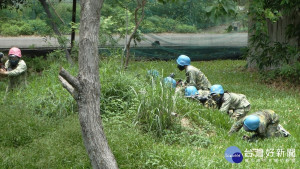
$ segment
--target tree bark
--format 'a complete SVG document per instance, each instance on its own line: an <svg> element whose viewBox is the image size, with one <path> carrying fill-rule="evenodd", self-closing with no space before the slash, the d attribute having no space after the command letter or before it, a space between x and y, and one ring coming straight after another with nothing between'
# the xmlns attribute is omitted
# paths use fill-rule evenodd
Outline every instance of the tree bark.
<svg viewBox="0 0 300 169"><path fill-rule="evenodd" d="M147 2L147 0L137 0L137 4L138 4L135 10L135 24L136 24L134 29L130 36L126 46L126 59L125 63L124 68L127 69L129 63L130 51L130 44L133 38L136 33L138 28L142 21L144 17L144 8ZM138 13L140 9L142 10L141 12L141 16L138 20Z"/></svg>
<svg viewBox="0 0 300 169"><path fill-rule="evenodd" d="M250 44L250 39L251 37L254 33L255 32L251 32L251 28L252 28L254 24L253 17L252 15L248 15L248 43L249 53L254 53L255 51L254 47L253 49L251 42ZM255 69L257 64L256 63L250 56L250 54L247 58L247 68L250 69ZM249 6L252 5L252 0L249 0Z"/></svg>
<svg viewBox="0 0 300 169"><path fill-rule="evenodd" d="M59 77L62 84L73 97L77 101L79 114L79 119L82 131L83 140L93 168L95 169L102 168L109 168L113 169L118 168L115 158L110 149L103 130L100 114L100 86L99 67L98 46L100 19L103 0L80 0L81 8L79 42L79 72L78 77L74 77L62 68L59 74Z"/></svg>
<svg viewBox="0 0 300 169"><path fill-rule="evenodd" d="M53 17L50 11L49 6L46 1L47 0L39 0L43 7L47 15L50 20L50 21L51 25L52 28L55 34L59 37L63 36L62 35L59 30L57 26L53 20L50 19L54 19L53 18ZM66 58L69 63L73 65L73 62L69 52L68 52L66 44L62 44L60 43L62 42L58 41L60 44L60 45L64 50L66 54Z"/></svg>

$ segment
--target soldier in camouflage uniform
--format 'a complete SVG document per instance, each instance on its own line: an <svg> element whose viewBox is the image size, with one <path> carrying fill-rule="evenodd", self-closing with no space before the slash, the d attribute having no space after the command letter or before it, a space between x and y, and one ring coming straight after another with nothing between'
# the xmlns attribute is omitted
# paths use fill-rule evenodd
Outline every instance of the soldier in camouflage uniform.
<svg viewBox="0 0 300 169"><path fill-rule="evenodd" d="M191 61L189 57L185 55L180 55L176 61L177 61L178 66L177 66L180 71L181 71L185 70L186 74L186 81L184 82L180 82L177 84L176 93L184 93L186 87L193 86L198 90L198 94L190 98L193 98L201 102L205 107L210 108L215 108L216 106L215 102L211 99L210 100L209 93L210 95L209 89L211 86L211 84L205 75L198 69L190 64Z"/></svg>
<svg viewBox="0 0 300 169"><path fill-rule="evenodd" d="M213 99L214 100L215 100L218 106L220 111L223 113L227 113L232 119L237 120L238 120L244 117L249 112L251 107L249 102L246 98L246 96L242 94L238 94L234 93L224 92L223 87L220 85L213 85L210 90L211 95Z"/></svg>
<svg viewBox="0 0 300 169"><path fill-rule="evenodd" d="M239 131L242 127L248 132L254 132L255 134L250 137L248 136L244 136L243 138L244 140L253 141L259 138L281 137L286 137L290 136L290 133L283 128L279 123L279 116L272 110L261 110L245 117L236 122L231 128L229 132L229 135Z"/></svg>
<svg viewBox="0 0 300 169"><path fill-rule="evenodd" d="M4 69L0 69L0 74L4 75L9 77L9 82L6 92L20 86L26 86L26 73L27 67L25 62L23 61L25 60L21 60L21 50L18 48L14 47L9 50L9 60L6 61Z"/></svg>
<svg viewBox="0 0 300 169"><path fill-rule="evenodd" d="M179 91L183 92L185 88L185 86L195 86L197 89L199 93L199 95L208 96L209 94L209 89L211 86L211 84L205 75L198 69L191 65L190 64L191 61L189 57L185 55L180 55L177 60L178 68L181 71L185 70L186 72L186 81L181 84L183 84L180 89L177 89L177 91Z"/></svg>

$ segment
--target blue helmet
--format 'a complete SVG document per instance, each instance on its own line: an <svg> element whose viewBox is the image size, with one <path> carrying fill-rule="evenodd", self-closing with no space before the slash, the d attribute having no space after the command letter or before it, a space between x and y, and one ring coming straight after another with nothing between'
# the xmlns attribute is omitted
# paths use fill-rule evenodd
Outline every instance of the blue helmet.
<svg viewBox="0 0 300 169"><path fill-rule="evenodd" d="M189 97L199 94L198 91L195 86L187 86L185 89L185 96L188 97Z"/></svg>
<svg viewBox="0 0 300 169"><path fill-rule="evenodd" d="M178 60L176 60L178 65L184 66L187 65L187 66L190 65L191 60L190 59L188 56L184 55L180 55L177 59Z"/></svg>
<svg viewBox="0 0 300 169"><path fill-rule="evenodd" d="M224 94L224 90L222 86L218 84L216 84L210 87L210 93L213 94L221 94L219 95Z"/></svg>
<svg viewBox="0 0 300 169"><path fill-rule="evenodd" d="M164 78L164 84L172 86L174 88L176 88L176 82L173 78L169 77L165 77L167 78Z"/></svg>
<svg viewBox="0 0 300 169"><path fill-rule="evenodd" d="M249 115L249 117L248 115L244 121L244 125L249 129L252 131L256 130L259 126L260 124L260 122L259 117L258 117L255 115Z"/></svg>
<svg viewBox="0 0 300 169"><path fill-rule="evenodd" d="M147 71L147 75L150 76L155 77L153 78L159 77L159 72L157 70L153 69Z"/></svg>

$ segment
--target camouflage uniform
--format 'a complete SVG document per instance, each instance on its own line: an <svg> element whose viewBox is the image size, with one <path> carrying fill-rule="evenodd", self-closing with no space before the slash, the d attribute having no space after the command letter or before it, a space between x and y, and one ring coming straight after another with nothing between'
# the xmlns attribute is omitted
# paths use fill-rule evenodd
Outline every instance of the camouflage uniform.
<svg viewBox="0 0 300 169"><path fill-rule="evenodd" d="M211 83L210 83L205 75L198 69L193 66L189 65L186 69L186 81L178 87L177 86L176 92L180 92L184 93L184 90L186 86L194 86L197 88L199 95L204 97L209 95L209 88L211 87Z"/></svg>
<svg viewBox="0 0 300 169"><path fill-rule="evenodd" d="M15 88L19 86L26 86L26 72L27 68L26 63L22 60L20 60L15 68L12 68L9 62L10 61L6 61L5 66L6 71L7 69L7 76L9 76L9 82L8 86L6 90L8 92L10 90Z"/></svg>
<svg viewBox="0 0 300 169"><path fill-rule="evenodd" d="M230 117L235 120L238 120L245 116L249 112L251 107L250 104L246 98L246 96L242 94L230 93L224 93L224 94L221 101L222 103L220 108L220 112L229 114Z"/></svg>
<svg viewBox="0 0 300 169"><path fill-rule="evenodd" d="M193 66L189 65L186 69L186 81L183 83L182 81L176 88L175 93L179 93L184 95L184 91L186 86L195 86L197 89L199 94L193 98L199 101L200 101L201 98L206 98L206 102L202 102L205 107L210 108L215 108L217 107L216 102L209 97L210 93L209 87L210 89L211 85L211 84L207 78L200 70Z"/></svg>
<svg viewBox="0 0 300 169"><path fill-rule="evenodd" d="M210 83L205 75L198 69L193 66L189 65L186 69L186 80L185 85L188 86L194 86L198 89L196 90L209 90L210 86L211 88L211 83Z"/></svg>
<svg viewBox="0 0 300 169"><path fill-rule="evenodd" d="M248 141L252 141L258 138L261 138L278 137L291 135L279 124L279 116L272 110L261 110L250 115L255 115L259 117L260 123L258 129L254 131L256 133L250 137ZM246 116L235 123L231 128L229 132L229 136L230 135L233 133L237 132L243 127L244 123L244 120L248 117Z"/></svg>

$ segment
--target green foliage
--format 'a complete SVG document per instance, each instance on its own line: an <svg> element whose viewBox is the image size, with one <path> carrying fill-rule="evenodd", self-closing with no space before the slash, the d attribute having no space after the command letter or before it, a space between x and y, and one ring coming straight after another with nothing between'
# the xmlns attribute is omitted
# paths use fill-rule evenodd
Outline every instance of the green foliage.
<svg viewBox="0 0 300 169"><path fill-rule="evenodd" d="M28 69L30 73L31 72L41 72L46 69L49 68L49 65L48 65L43 57L39 57L29 58L28 57L24 58L24 59L27 65L29 65Z"/></svg>
<svg viewBox="0 0 300 169"><path fill-rule="evenodd" d="M277 22L283 14L287 16L291 15L298 6L297 1L284 1L278 0L270 2L258 1L253 1L250 7L250 13L252 16L254 24L250 30L253 34L250 39L250 43L253 49L248 50L246 54L256 63L259 69L266 80L275 80L279 78L288 80L298 84L300 77L298 72L297 74L300 56L298 46L292 46L286 43L281 42L271 41L268 32L266 20L270 20L272 22ZM293 37L293 38L300 39L299 32L296 28L299 27L300 24L296 25L291 24L287 26L285 34L286 34L286 41Z"/></svg>
<svg viewBox="0 0 300 169"><path fill-rule="evenodd" d="M174 90L169 88L165 88L160 81L155 81L154 80L148 85L136 91L138 100L139 104L137 107L137 118L138 122L144 126L144 130L149 131L153 131L158 136L162 136L164 130L172 127L174 118L172 120L171 112L175 112L174 105L177 99L174 95Z"/></svg>
<svg viewBox="0 0 300 169"><path fill-rule="evenodd" d="M206 15L206 11L205 10L208 3L207 1L201 0L188 0L184 1L177 1L174 3L166 3L164 4L150 1L147 5L145 11L145 21L154 16L158 16L162 18L168 18L176 21L177 23L178 24L194 26L198 29L201 29L206 28L215 24L210 21ZM161 28L165 28L162 24ZM176 31L173 28L172 32Z"/></svg>
<svg viewBox="0 0 300 169"><path fill-rule="evenodd" d="M201 133L201 132L198 127L197 129L192 128L182 127L178 125L176 127L176 125L170 130L165 130L162 138L165 144L169 144L172 145L172 144L184 146L185 145L189 145L197 147L207 147L210 145L211 141L207 138L206 133Z"/></svg>
<svg viewBox="0 0 300 169"><path fill-rule="evenodd" d="M175 32L182 33L196 33L197 31L196 27L195 26L185 25L176 25L175 30Z"/></svg>
<svg viewBox="0 0 300 169"><path fill-rule="evenodd" d="M145 10L145 16L140 28L142 33L154 33L169 32L190 33L194 33L198 30L208 28L208 27L231 22L236 16L235 4L230 1L219 1L212 3L202 0L195 0L177 1L178 0L166 3L160 3L156 1L148 1ZM39 1L27 0L25 4L16 9L14 6L0 10L1 20L9 24L0 29L1 35L8 36L31 35L51 35L53 32L50 25L50 20L45 13L44 10ZM114 34L118 34L121 38L125 37L127 29L127 34L130 34L134 26L134 18L133 14L136 7L136 1L109 1L104 3L101 13L100 34L100 44L103 45L110 44L114 45L117 41L111 36ZM75 25L71 22L72 12L72 3L64 1L58 2L51 1L50 10L52 11L53 15L52 21L56 23L60 31L64 34L70 34L71 28ZM76 16L77 23L79 21L80 9L80 5L77 3ZM21 21L25 22L17 27L13 20L20 22ZM218 17L218 20L210 20L211 17ZM210 17L207 16L207 9L211 8L209 13ZM247 18L245 16L239 15L239 19ZM225 18L223 14L227 13ZM78 28L78 24L74 27Z"/></svg>
<svg viewBox="0 0 300 169"><path fill-rule="evenodd" d="M34 20L29 20L27 21L28 23L32 28L33 32L32 34L39 35L47 35L51 34L52 30L51 29L46 23L46 22L40 19L36 19Z"/></svg>
<svg viewBox="0 0 300 169"><path fill-rule="evenodd" d="M16 25L4 24L2 25L1 26L1 35L17 36L19 35L19 27Z"/></svg>
<svg viewBox="0 0 300 169"><path fill-rule="evenodd" d="M29 20L25 21L21 20L12 20L6 21L1 23L0 28L1 35L8 36L30 35L42 35L49 34L51 31L50 27L46 25L45 21L39 20Z"/></svg>
<svg viewBox="0 0 300 169"><path fill-rule="evenodd" d="M216 21L221 19L225 17L223 16L233 16L237 14L237 11L236 6L237 6L233 0L221 1L223 0L216 0L212 2L211 2L206 9L207 14L209 17L211 21L216 22Z"/></svg>
<svg viewBox="0 0 300 169"><path fill-rule="evenodd" d="M175 26L179 23L178 22L172 19L168 18L164 18L157 16L153 16L146 19L148 20L148 24L152 25L154 26L155 24L156 28L155 27L153 28L152 26L152 31L155 32L173 32L171 31L175 30ZM143 30L143 26L141 26L142 31ZM146 27L148 26L146 25L145 25Z"/></svg>
<svg viewBox="0 0 300 169"><path fill-rule="evenodd" d="M247 51L248 56L250 56L253 62L254 60L262 73L266 76L268 80L273 80L279 77L281 77L295 83L298 83L300 78L298 71L299 60L300 56L298 48L287 44L276 42L272 45L270 41L268 36L262 32L257 31L256 34L251 37L251 41L252 45L256 48L256 52ZM271 72L270 70L271 67Z"/></svg>

